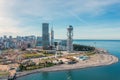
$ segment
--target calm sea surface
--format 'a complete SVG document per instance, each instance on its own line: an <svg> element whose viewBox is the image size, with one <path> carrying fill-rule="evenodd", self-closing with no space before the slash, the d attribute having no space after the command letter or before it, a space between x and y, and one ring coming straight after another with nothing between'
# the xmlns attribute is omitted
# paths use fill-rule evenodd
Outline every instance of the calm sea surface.
<svg viewBox="0 0 120 80"><path fill-rule="evenodd" d="M49 72L44 72L33 74L26 76L22 77L16 80L120 80L120 62L107 66L97 67L89 68L74 70L65 71ZM99 48L103 48L107 50L112 54L116 56L120 59L120 41L118 40L75 40L74 43L82 44L87 45L94 46Z"/></svg>

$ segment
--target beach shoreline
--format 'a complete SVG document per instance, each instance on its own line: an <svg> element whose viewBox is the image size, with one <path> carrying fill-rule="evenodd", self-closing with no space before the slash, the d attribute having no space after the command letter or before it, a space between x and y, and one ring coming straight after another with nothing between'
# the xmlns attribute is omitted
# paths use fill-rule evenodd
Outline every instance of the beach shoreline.
<svg viewBox="0 0 120 80"><path fill-rule="evenodd" d="M97 58L100 57L100 59L94 60L92 57L90 60L82 61L77 62L79 63L73 64L63 64L50 67L39 69L27 71L19 72L16 73L16 78L18 78L32 74L38 73L41 72L49 72L60 71L73 70L87 68L94 67L105 66L113 64L118 62L119 61L117 57L110 54L97 54L94 56L92 56ZM104 59L101 59L102 58Z"/></svg>

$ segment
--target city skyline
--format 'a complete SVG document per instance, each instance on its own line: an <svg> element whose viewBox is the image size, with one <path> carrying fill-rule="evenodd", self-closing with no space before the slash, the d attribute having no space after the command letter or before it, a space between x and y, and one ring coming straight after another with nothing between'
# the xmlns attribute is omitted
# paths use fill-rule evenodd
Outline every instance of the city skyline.
<svg viewBox="0 0 120 80"><path fill-rule="evenodd" d="M25 0L27 1L21 0L13 0L12 2L7 0L1 0L0 3L0 36L6 35L19 36L26 36L31 35L42 36L42 23L46 22L50 24L50 27L53 27L55 32L55 39L65 39L67 38L66 33L67 35L67 31L66 28L70 25L72 25L74 28L74 39L120 39L120 22L119 24L120 18L120 11L119 13L120 7L120 1L118 0L100 0L102 1L96 0L87 0L81 1L83 0L77 0L66 2L66 0L57 1L55 0L48 1L44 0Z"/></svg>

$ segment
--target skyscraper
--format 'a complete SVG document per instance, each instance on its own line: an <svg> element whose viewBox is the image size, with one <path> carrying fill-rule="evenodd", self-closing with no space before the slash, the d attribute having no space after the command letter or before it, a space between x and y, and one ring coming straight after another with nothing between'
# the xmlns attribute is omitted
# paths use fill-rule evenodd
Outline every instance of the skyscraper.
<svg viewBox="0 0 120 80"><path fill-rule="evenodd" d="M51 29L51 44L49 45L54 46L54 35L53 26Z"/></svg>
<svg viewBox="0 0 120 80"><path fill-rule="evenodd" d="M44 50L45 50L49 49L50 44L49 37L49 24L47 23L43 23L42 26L42 45Z"/></svg>
<svg viewBox="0 0 120 80"><path fill-rule="evenodd" d="M67 50L69 53L73 52L73 27L70 25L67 29L67 35L68 39L67 40Z"/></svg>

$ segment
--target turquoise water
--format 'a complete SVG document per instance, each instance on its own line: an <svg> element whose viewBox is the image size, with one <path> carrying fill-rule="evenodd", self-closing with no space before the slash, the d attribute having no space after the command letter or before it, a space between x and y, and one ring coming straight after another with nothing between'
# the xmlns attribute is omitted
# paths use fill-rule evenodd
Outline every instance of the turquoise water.
<svg viewBox="0 0 120 80"><path fill-rule="evenodd" d="M89 68L74 70L65 71L49 72L44 72L33 74L26 76L22 77L16 80L120 80L120 62L107 66L97 67ZM112 54L118 57L119 59L120 57L120 41L118 40L75 40L74 43L89 45L94 46L101 48L105 48L107 50Z"/></svg>

